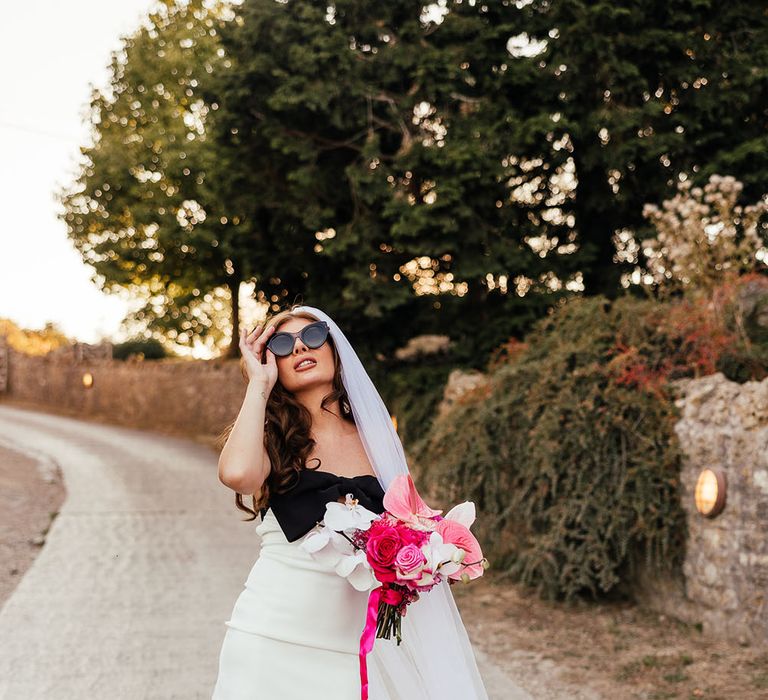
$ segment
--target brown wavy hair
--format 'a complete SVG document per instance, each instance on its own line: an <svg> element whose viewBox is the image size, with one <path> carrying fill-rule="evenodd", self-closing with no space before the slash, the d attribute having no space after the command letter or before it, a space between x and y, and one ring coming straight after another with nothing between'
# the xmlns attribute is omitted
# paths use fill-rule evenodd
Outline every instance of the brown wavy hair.
<svg viewBox="0 0 768 700"><path fill-rule="evenodd" d="M308 468L306 460L316 442L310 437L311 415L292 393L284 388L278 378L267 400L264 436L264 442L271 465L271 470L259 493L252 495L253 509L244 504L242 493L235 493L235 507L252 515L243 521L254 521L259 509L268 506L270 493L283 493L291 489L298 481L300 470ZM322 411L337 402L341 409L341 417L354 425L350 403L341 379L341 364L331 334L326 341L331 347L334 359L334 373L331 391L322 398L321 405ZM290 319L300 318L312 321L318 320L307 312L294 312L292 307L266 318L263 328L273 324L277 330ZM217 440L219 450L223 448L234 426L234 420L222 431ZM247 383L248 377L244 359L240 357L241 373ZM315 458L317 462L315 469L320 467L321 459Z"/></svg>

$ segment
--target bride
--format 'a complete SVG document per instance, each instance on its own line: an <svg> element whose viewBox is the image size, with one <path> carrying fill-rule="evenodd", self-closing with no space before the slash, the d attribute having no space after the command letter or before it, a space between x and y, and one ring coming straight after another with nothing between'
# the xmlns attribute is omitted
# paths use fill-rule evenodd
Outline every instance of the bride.
<svg viewBox="0 0 768 700"><path fill-rule="evenodd" d="M359 700L365 686L369 700L488 700L467 635L447 581L441 582L410 605L402 623L402 640L377 638L362 669L359 642L365 624L368 592L357 591L347 580L300 548L303 536L324 518L326 502L343 501L349 492L364 508L381 514L384 491L397 474L409 473L402 446L385 406L347 338L329 316L315 307L295 306L268 319L263 326L239 337L248 384L243 404L229 431L219 459L219 481L235 491L237 507L256 517L256 512L243 504L242 494L253 494L254 509L258 507L262 519L256 530L262 546L226 626L212 700Z"/></svg>

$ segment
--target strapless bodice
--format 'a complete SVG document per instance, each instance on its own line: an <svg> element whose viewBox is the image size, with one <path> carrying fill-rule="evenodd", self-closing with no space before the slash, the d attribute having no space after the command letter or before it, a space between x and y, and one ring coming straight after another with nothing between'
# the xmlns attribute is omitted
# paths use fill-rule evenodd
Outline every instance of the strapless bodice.
<svg viewBox="0 0 768 700"><path fill-rule="evenodd" d="M324 518L327 503L342 501L348 492L358 500L361 506L380 515L384 510L383 502L384 490L375 475L358 475L350 478L325 471L304 469L299 472L299 480L288 492L271 494L268 508L262 508L260 512L263 519L269 507L272 511L288 542L296 541L303 536Z"/></svg>

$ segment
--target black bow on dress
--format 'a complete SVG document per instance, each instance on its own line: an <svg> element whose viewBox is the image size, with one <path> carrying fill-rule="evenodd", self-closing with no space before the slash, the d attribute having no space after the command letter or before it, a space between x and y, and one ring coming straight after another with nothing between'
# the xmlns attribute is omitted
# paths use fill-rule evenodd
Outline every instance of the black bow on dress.
<svg viewBox="0 0 768 700"><path fill-rule="evenodd" d="M269 504L289 543L299 539L324 518L327 503L344 499L348 492L359 501L359 505L379 515L384 511L383 501L384 491L375 475L360 475L353 477L340 476L326 471L304 469L299 472L299 481L288 492L271 494ZM262 508L261 512L262 518L267 509Z"/></svg>

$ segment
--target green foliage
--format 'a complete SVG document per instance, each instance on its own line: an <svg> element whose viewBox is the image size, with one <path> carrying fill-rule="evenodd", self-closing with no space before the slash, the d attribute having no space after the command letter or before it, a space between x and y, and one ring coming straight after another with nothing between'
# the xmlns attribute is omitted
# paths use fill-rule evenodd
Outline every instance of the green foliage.
<svg viewBox="0 0 768 700"><path fill-rule="evenodd" d="M478 507L477 533L495 569L538 589L543 596L572 598L589 593L596 597L613 589L643 556L655 567L680 565L686 525L679 500L679 454L671 433L676 414L670 395L623 386L613 381L608 359L618 334L627 334L636 343L653 334L653 302L624 297L613 304L600 297L570 300L560 311L541 320L527 339L529 349L491 373L491 395L467 400L435 422L431 434L416 446L414 453L423 483L450 502L467 498Z"/></svg>
<svg viewBox="0 0 768 700"><path fill-rule="evenodd" d="M138 338L114 344L112 355L113 359L124 360L133 355L141 355L145 360L161 359L167 357L168 353L162 343L157 338Z"/></svg>
<svg viewBox="0 0 768 700"><path fill-rule="evenodd" d="M507 58L489 100L511 115L509 154L537 165L518 174L533 189L531 213L542 215L559 195L563 217L572 216L571 223L554 227L541 220L543 232L564 241L575 231L581 244L572 264L583 270L586 293L617 294L619 274L631 270L634 260L615 261L612 238L616 229L648 230L642 219L643 203L658 203L667 197L680 173L693 173L697 184L703 184L712 173L732 175L745 183L746 200L754 201L763 195L768 156L765 105L768 56L768 14L756 3L677 0L639 3L631 0L589 2L534 0L516 11L511 3L489 4L489 22L509 20L514 15L516 32L546 43L536 55ZM572 189L548 179L557 164L568 162L577 185Z"/></svg>
<svg viewBox="0 0 768 700"><path fill-rule="evenodd" d="M468 498L478 507L477 534L495 570L534 587L545 597L601 596L632 580L640 561L660 571L679 571L684 553L686 522L680 501L679 474L682 454L673 428L679 417L673 380L722 372L737 382L768 377L768 276L752 273L723 283L710 293L661 302L624 295L613 302L602 297L574 298L536 324L523 343L514 342L502 347L489 365L490 390L470 392L409 446L423 488L449 504Z"/></svg>
<svg viewBox="0 0 768 700"><path fill-rule="evenodd" d="M721 310L722 323L730 332L730 340L716 360L716 368L732 381L743 382L754 380L761 380L768 376L768 276L757 274L746 274L736 281L721 287L717 296L718 306Z"/></svg>
<svg viewBox="0 0 768 700"><path fill-rule="evenodd" d="M226 19L225 3L209 3L198 0L177 4L169 0L158 4L143 26L123 40L121 48L112 54L109 88L94 91L90 105L93 143L83 149L78 179L59 194L69 236L85 262L95 268L93 279L106 293L127 290L146 303L129 317L128 323L161 332L174 343L191 346L196 338L210 337L214 344L226 333L229 299L222 299L220 288L239 284L238 228L228 217L227 204L211 196L209 179L216 179L217 144L208 137L204 126L213 109L201 99L201 93L221 62L217 32Z"/></svg>
<svg viewBox="0 0 768 700"><path fill-rule="evenodd" d="M541 275L568 276L572 270L567 255L540 256L525 243L527 211L497 205L510 197L502 163L509 147L504 123L488 130L478 116L485 109L495 111L485 91L495 76L489 71L478 85L466 62L497 60L506 26L494 27L473 8L456 5L440 25L422 18L422 6L401 0L380 4L346 0L327 6L304 0L282 4L266 0L250 0L241 6L238 21L229 23L220 37L232 68L224 72L208 99L216 102L220 154L229 171L218 182L231 185L222 197L239 205L238 215L253 234L252 268L261 298L276 305L300 298L327 310L342 324L364 356L390 352L414 334L449 331L462 361L481 357L510 334L520 333L566 290L555 290L537 279ZM532 287L527 295L511 294L513 271L530 275Z"/></svg>
<svg viewBox="0 0 768 700"><path fill-rule="evenodd" d="M419 441L430 430L438 405L442 399L444 387L451 369L455 366L455 362L448 358L437 360L426 358L414 363L379 363L372 366L370 374L385 403L397 421L397 430L405 446Z"/></svg>
<svg viewBox="0 0 768 700"><path fill-rule="evenodd" d="M620 228L643 234L642 205L663 200L682 171L702 180L715 171L743 180L747 200L761 196L768 161L765 113L768 17L756 3L598 1L468 3L455 0L430 8L404 0L382 3L249 0L239 4L165 0L113 58L111 85L91 99L94 144L82 150L85 160L76 184L62 196L70 237L104 289L130 288L146 298L135 318L180 344L206 337L218 345L238 323L237 290L241 282L255 281L257 300L275 309L299 301L324 308L345 328L364 357L387 354L417 334L450 332L458 362L480 366L490 350L512 335L520 336L560 300L576 293L616 295L622 276L644 260L615 254L614 235Z"/></svg>

